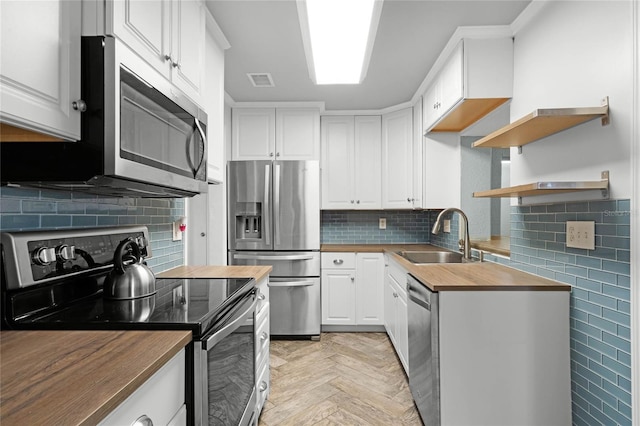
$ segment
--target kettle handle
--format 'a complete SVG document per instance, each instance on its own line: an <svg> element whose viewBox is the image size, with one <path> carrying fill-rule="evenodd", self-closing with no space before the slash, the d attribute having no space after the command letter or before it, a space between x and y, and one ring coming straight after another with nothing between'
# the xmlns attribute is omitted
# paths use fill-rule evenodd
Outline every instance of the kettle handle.
<svg viewBox="0 0 640 426"><path fill-rule="evenodd" d="M129 246L131 246L136 263L139 263L141 259L141 254L140 249L138 245L132 237L128 237L120 242L116 249L114 256L114 267L116 271L120 274L124 274L125 270L123 260L125 253L125 249Z"/></svg>

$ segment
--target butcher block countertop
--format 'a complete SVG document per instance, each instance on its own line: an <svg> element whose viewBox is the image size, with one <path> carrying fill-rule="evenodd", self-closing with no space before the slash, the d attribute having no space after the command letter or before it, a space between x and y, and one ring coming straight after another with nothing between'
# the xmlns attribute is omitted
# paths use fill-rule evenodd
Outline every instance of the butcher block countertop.
<svg viewBox="0 0 640 426"><path fill-rule="evenodd" d="M32 424L95 425L111 412L176 354L191 341L191 331L1 331L0 336L0 422L3 426Z"/></svg>
<svg viewBox="0 0 640 426"><path fill-rule="evenodd" d="M421 265L416 265L401 257L396 252L404 250L437 251L449 251L440 247L427 244L374 244L370 245L350 244L325 244L320 247L322 252L385 252L429 289L433 291L480 291L493 290L550 291L570 291L572 286L524 272L506 266L488 262L454 263L448 263Z"/></svg>
<svg viewBox="0 0 640 426"><path fill-rule="evenodd" d="M198 266L180 266L156 275L159 278L254 278L257 283L268 275L272 270L272 266L215 266L202 265Z"/></svg>
<svg viewBox="0 0 640 426"><path fill-rule="evenodd" d="M355 253L374 252L397 251L404 250L427 250L442 251L444 249L428 244L321 244L321 252L357 252Z"/></svg>

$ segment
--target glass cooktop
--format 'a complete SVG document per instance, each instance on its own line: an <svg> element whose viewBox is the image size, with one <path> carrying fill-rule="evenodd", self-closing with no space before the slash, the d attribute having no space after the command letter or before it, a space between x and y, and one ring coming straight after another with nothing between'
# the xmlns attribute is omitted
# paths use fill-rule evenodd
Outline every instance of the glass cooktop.
<svg viewBox="0 0 640 426"><path fill-rule="evenodd" d="M197 336L201 335L230 309L237 301L254 288L254 279L209 279L157 278L156 283L156 293L151 296L128 300L104 300L101 292L74 302L68 306L42 315L30 315L14 322L17 328L80 329L189 329Z"/></svg>

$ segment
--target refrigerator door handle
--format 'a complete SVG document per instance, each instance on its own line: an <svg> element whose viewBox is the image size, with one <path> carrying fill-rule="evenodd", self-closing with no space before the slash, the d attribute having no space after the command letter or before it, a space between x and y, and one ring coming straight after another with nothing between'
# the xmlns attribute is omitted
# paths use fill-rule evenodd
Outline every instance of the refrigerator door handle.
<svg viewBox="0 0 640 426"><path fill-rule="evenodd" d="M234 259L257 260L310 260L314 259L314 255L277 255L273 256L269 255L261 255L239 254L235 253L233 256Z"/></svg>
<svg viewBox="0 0 640 426"><path fill-rule="evenodd" d="M275 163L274 168L274 221L273 219L274 227L274 249L280 245L280 230L279 228L280 212L280 165L281 164Z"/></svg>
<svg viewBox="0 0 640 426"><path fill-rule="evenodd" d="M265 219L262 227L265 233L265 244L270 245L271 222L270 207L270 197L271 175L270 165L268 163L265 167L265 173L264 202L264 210L263 212Z"/></svg>
<svg viewBox="0 0 640 426"><path fill-rule="evenodd" d="M279 281L275 282L270 280L268 284L269 287L307 287L312 286L314 285L314 281L305 280L301 281Z"/></svg>

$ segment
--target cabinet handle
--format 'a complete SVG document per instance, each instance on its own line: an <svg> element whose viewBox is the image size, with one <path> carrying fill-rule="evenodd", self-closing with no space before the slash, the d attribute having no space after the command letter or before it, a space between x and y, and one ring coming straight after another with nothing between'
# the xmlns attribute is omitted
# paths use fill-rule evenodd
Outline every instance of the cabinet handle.
<svg viewBox="0 0 640 426"><path fill-rule="evenodd" d="M177 62L172 62L171 64L173 68L176 68L180 70L181 69L181 65Z"/></svg>
<svg viewBox="0 0 640 426"><path fill-rule="evenodd" d="M355 277L353 276L351 276L350 279L353 283L355 281Z"/></svg>
<svg viewBox="0 0 640 426"><path fill-rule="evenodd" d="M260 293L258 297L259 300L264 300L266 299L266 295L264 293Z"/></svg>
<svg viewBox="0 0 640 426"><path fill-rule="evenodd" d="M73 101L72 104L72 108L77 111L81 112L85 112L87 110L87 106L85 101L80 99L81 100Z"/></svg>
<svg viewBox="0 0 640 426"><path fill-rule="evenodd" d="M148 416L144 415L142 415L131 424L131 426L153 426L153 422L152 421Z"/></svg>
<svg viewBox="0 0 640 426"><path fill-rule="evenodd" d="M172 58L170 54L165 54L164 57L165 61L170 61L172 64L173 62Z"/></svg>
<svg viewBox="0 0 640 426"><path fill-rule="evenodd" d="M349 201L351 202L352 205L354 202L354 200Z"/></svg>
<svg viewBox="0 0 640 426"><path fill-rule="evenodd" d="M276 157L280 157L280 153L278 151L276 154Z"/></svg>
<svg viewBox="0 0 640 426"><path fill-rule="evenodd" d="M205 237L206 236L205 232L201 232L200 236L201 234L201 237Z"/></svg>
<svg viewBox="0 0 640 426"><path fill-rule="evenodd" d="M269 157L273 157L274 155L273 151L272 153L271 151L269 154Z"/></svg>
<svg viewBox="0 0 640 426"><path fill-rule="evenodd" d="M356 204L360 204L360 200L358 200L357 199Z"/></svg>
<svg viewBox="0 0 640 426"><path fill-rule="evenodd" d="M343 260L341 259L334 259L333 262L334 264L339 265L343 264Z"/></svg>
<svg viewBox="0 0 640 426"><path fill-rule="evenodd" d="M260 341L262 341L262 342L267 340L268 336L269 335L265 332L264 332L261 334Z"/></svg>
<svg viewBox="0 0 640 426"><path fill-rule="evenodd" d="M262 381L259 387L260 392L263 392L267 390L267 386L268 387L266 382L264 381Z"/></svg>
<svg viewBox="0 0 640 426"><path fill-rule="evenodd" d="M411 198L407 198L407 201L410 202L413 200Z"/></svg>
<svg viewBox="0 0 640 426"><path fill-rule="evenodd" d="M398 294L395 292L393 292L393 297L396 298L398 297Z"/></svg>

